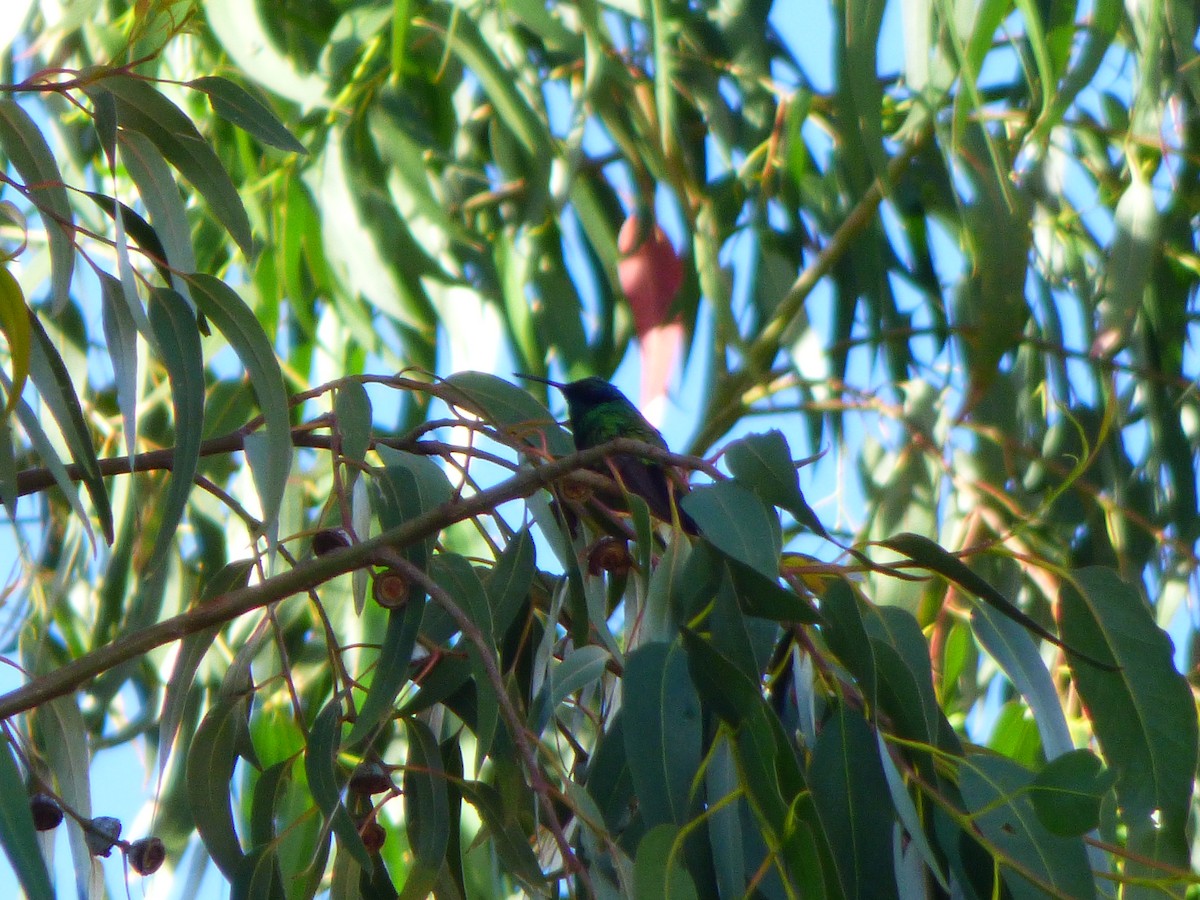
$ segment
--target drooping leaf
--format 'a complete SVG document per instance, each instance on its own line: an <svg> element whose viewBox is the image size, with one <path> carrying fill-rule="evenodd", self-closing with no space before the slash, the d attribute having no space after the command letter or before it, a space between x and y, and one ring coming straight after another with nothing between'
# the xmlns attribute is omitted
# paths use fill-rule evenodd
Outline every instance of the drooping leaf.
<svg viewBox="0 0 1200 900"><path fill-rule="evenodd" d="M268 536L273 535L291 466L292 449L288 398L281 369L271 341L248 306L223 282L208 275L196 275L189 279L193 297L199 310L210 319L236 352L246 370L264 419L264 464L250 466L262 506Z"/></svg>
<svg viewBox="0 0 1200 900"><path fill-rule="evenodd" d="M409 676L411 659L424 614L424 603L410 600L403 608L389 611L387 631L384 636L370 685L346 740L347 745L355 745L372 733L385 716L393 711L396 698Z"/></svg>
<svg viewBox="0 0 1200 900"><path fill-rule="evenodd" d="M817 811L833 852L845 897L880 898L897 897L890 833L895 814L878 754L878 742L863 717L840 704L819 733L808 774Z"/></svg>
<svg viewBox="0 0 1200 900"><path fill-rule="evenodd" d="M1172 641L1156 624L1152 613L1136 590L1110 569L1093 567L1075 572L1064 585L1057 614L1064 637L1093 655L1116 664L1105 671L1070 661L1075 682L1107 764L1117 774L1116 790L1129 832L1130 848L1144 856L1186 869L1188 857L1185 831L1198 753L1197 723L1191 690L1174 666Z"/></svg>
<svg viewBox="0 0 1200 900"><path fill-rule="evenodd" d="M445 860L450 838L449 804L445 776L436 739L427 724L415 719L407 719L405 723L408 739L409 753L404 774L405 822L414 860L400 895L405 900L420 900L428 895Z"/></svg>
<svg viewBox="0 0 1200 900"><path fill-rule="evenodd" d="M701 716L699 699L688 672L689 658L678 645L652 644L640 648L627 658L624 678L626 751L641 813L650 828L663 823L686 824L692 807L691 785L700 763Z"/></svg>
<svg viewBox="0 0 1200 900"><path fill-rule="evenodd" d="M1057 836L1046 829L1039 819L1027 789L1033 780L1033 774L1011 760L1000 756L977 755L962 759L959 786L965 803L981 833L1004 854L1001 864L1001 873L1006 883L1016 896L1029 894L1033 886L1059 892L1064 896L1086 899L1097 896L1082 839ZM1019 863L1032 878L1003 863L1007 860Z"/></svg>
<svg viewBox="0 0 1200 900"><path fill-rule="evenodd" d="M31 339L29 362L29 374L43 401L49 409L65 439L73 460L81 469L85 488L91 500L107 543L111 544L114 538L111 505L101 473L90 429L63 359L42 326L36 315L30 315Z"/></svg>
<svg viewBox="0 0 1200 900"><path fill-rule="evenodd" d="M1046 640L1070 654L1074 654L1100 669L1111 669L1111 664L1068 645L1030 617L974 572L958 558L924 536L911 533L903 533L881 542L885 546L905 555L927 569L942 575L990 605L999 612Z"/></svg>
<svg viewBox="0 0 1200 900"><path fill-rule="evenodd" d="M286 128L268 107L243 88L229 79L217 76L205 76L189 82L190 86L207 94L214 110L223 118L242 129L264 143L288 152L304 154L308 151Z"/></svg>
<svg viewBox="0 0 1200 900"><path fill-rule="evenodd" d="M692 900L699 897L692 879L683 864L684 860L683 845L678 826L665 823L654 828L646 834L638 845L634 871L636 900Z"/></svg>
<svg viewBox="0 0 1200 900"><path fill-rule="evenodd" d="M337 756L341 743L340 724L341 709L339 701L335 698L324 706L314 722L308 736L304 755L307 780L315 802L330 825L341 849L350 853L362 868L369 870L373 864L360 835L341 800L341 792L345 779L338 769Z"/></svg>
<svg viewBox="0 0 1200 900"><path fill-rule="evenodd" d="M236 743L238 734L245 727L236 720L247 715L245 698L224 699L206 714L193 738L187 754L187 795L192 817L206 849L221 872L232 881L237 875L245 858L235 827L231 802L231 782L237 757Z"/></svg>
<svg viewBox="0 0 1200 900"><path fill-rule="evenodd" d="M6 339L12 371L11 376L12 387L7 392L4 414L5 422L15 409L28 376L32 338L30 323L30 312L25 302L24 295L18 283L6 266L0 266L0 331Z"/></svg>
<svg viewBox="0 0 1200 900"><path fill-rule="evenodd" d="M91 81L85 89L91 94L107 92L116 98L117 118L122 128L138 132L150 140L164 157L204 196L216 218L221 222L247 257L252 255L252 239L249 221L237 190L213 149L181 110L148 82L125 74L106 74L104 78Z"/></svg>
<svg viewBox="0 0 1200 900"><path fill-rule="evenodd" d="M185 300L175 290L159 288L152 291L149 312L150 324L171 383L176 443L168 490L159 512L160 524L146 572L153 573L162 565L173 544L175 534L185 511L199 463L205 400L204 362L195 317Z"/></svg>
<svg viewBox="0 0 1200 900"><path fill-rule="evenodd" d="M747 489L733 482L723 482L718 484L698 486L682 498L681 505L698 523L704 536L718 549L770 579L776 579L779 574L779 556L781 548L780 528L777 514L766 507L758 497Z"/></svg>
<svg viewBox="0 0 1200 900"><path fill-rule="evenodd" d="M1089 751L1081 749L1071 751L1052 760L1035 776L1030 794L1034 808L1043 825L1055 835L1071 836L1084 834L1096 828L1100 819L1100 808L1104 797L1115 781L1115 774L1104 768L1100 759Z"/></svg>
<svg viewBox="0 0 1200 900"><path fill-rule="evenodd" d="M774 430L761 434L751 435L730 444L725 450L725 458L735 478L749 487L766 503L785 509L801 524L820 536L827 536L824 527L803 496L788 444L782 432Z"/></svg>
<svg viewBox="0 0 1200 900"><path fill-rule="evenodd" d="M24 181L27 195L40 212L45 228L50 252L53 306L56 311L61 311L68 303L75 260L74 221L62 175L48 144L31 116L13 98L0 98L0 148Z"/></svg>
<svg viewBox="0 0 1200 900"><path fill-rule="evenodd" d="M573 441L566 431L557 425L551 413L526 391L496 376L478 372L459 372L446 379L445 383L462 395L461 405L466 409L485 418L497 427L508 431L532 446L543 447L553 456L566 456L574 451Z"/></svg>

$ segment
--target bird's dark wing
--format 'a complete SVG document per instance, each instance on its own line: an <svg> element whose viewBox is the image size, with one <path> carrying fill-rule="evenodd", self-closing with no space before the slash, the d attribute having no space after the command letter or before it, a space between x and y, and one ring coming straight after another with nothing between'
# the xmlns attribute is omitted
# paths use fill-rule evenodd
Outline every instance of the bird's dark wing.
<svg viewBox="0 0 1200 900"><path fill-rule="evenodd" d="M628 491L641 497L645 500L652 514L657 518L668 523L673 521L672 506L672 490L666 473L661 466L649 463L633 456L623 454L613 457L612 463L620 480ZM699 529L694 520L682 508L678 508L679 523L685 532L691 535L699 535Z"/></svg>

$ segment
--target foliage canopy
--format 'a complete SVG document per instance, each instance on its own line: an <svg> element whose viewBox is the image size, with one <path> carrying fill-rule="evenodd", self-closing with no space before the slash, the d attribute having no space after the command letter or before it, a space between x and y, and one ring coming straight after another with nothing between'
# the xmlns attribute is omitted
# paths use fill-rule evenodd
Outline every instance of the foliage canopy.
<svg viewBox="0 0 1200 900"><path fill-rule="evenodd" d="M104 895L103 854L193 891L209 859L238 897L575 895L659 897L1182 896L1193 876L1197 706L1167 630L1193 643L1185 605L1196 576L1198 406L1192 328L1200 183L1200 73L1191 3L836 2L817 13L800 3L544 2L76 2L22 2L1 31L0 492L17 546L6 596L5 659L20 676L0 699L0 845L29 896L52 894L43 827L63 811L78 892ZM630 352L653 372L676 335L701 408L684 457L628 440L579 453L544 401L492 371L612 376ZM613 451L691 470L695 539L653 521L636 497L617 518L597 508ZM104 813L91 777L96 752L137 747L153 790L144 835ZM801 45L789 16L827 22L829 55Z"/></svg>

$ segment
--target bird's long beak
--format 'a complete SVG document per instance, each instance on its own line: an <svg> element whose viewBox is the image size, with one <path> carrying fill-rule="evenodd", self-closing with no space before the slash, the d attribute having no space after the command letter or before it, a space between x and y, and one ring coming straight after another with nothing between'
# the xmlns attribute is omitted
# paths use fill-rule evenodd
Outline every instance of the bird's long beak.
<svg viewBox="0 0 1200 900"><path fill-rule="evenodd" d="M521 379L539 382L563 390L568 386L566 384L543 377L535 375L520 373L514 373L515 376Z"/></svg>

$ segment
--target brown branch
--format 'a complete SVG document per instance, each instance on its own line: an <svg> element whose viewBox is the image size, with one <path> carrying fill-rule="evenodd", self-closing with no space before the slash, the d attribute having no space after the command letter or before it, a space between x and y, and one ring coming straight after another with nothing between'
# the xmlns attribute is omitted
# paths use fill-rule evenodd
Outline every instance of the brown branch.
<svg viewBox="0 0 1200 900"><path fill-rule="evenodd" d="M365 541L312 560L252 586L235 590L190 608L186 612L122 636L0 697L0 721L72 692L98 675L157 648L205 629L225 624L241 615L314 588L338 576L374 564L386 548L402 549L457 522L490 512L503 503L528 496L575 471L594 466L610 454L624 453L668 463L687 463L687 458L632 439L621 438L603 445L522 470L503 483L464 499L453 500ZM128 466L128 458L107 461ZM156 457L167 468L167 458Z"/></svg>

